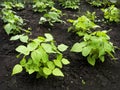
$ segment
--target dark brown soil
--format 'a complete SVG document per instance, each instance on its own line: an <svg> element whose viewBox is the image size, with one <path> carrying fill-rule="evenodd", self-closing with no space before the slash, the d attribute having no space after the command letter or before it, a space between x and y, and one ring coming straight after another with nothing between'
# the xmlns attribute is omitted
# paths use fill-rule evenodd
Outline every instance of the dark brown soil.
<svg viewBox="0 0 120 90"><path fill-rule="evenodd" d="M68 58L71 63L70 65L64 66L63 71L63 72L65 76L64 78L60 77L55 77L51 76L47 79L42 78L38 79L35 78L35 74L29 75L28 74L24 72L20 74L13 76L11 76L12 69L15 64L19 63L19 61L16 57L17 53L14 49L21 43L18 41L9 41L10 36L9 36L4 32L3 27L3 23L1 19L0 22L0 27L1 25L0 32L0 82L0 90L120 90L120 51L116 49L115 57L118 59L115 62L113 59L112 61L110 57L106 56L106 59L104 63L98 62L97 62L95 67L90 66L87 62L86 58L82 57L81 54L73 53L69 51L71 47L74 43L78 41L79 41L79 37L76 35L70 32L68 34L67 29L67 28L71 25L67 23L65 24L56 23L53 28L46 25L40 25L38 24L41 14L37 13L34 13L32 10L31 5L27 5L25 9L17 13L23 18L26 19L26 23L27 23L26 27L31 27L32 29L32 33L31 37L34 38L40 35L44 36L44 33L51 33L58 44L63 43L69 46L70 46L69 50L67 50L64 54L64 56ZM62 17L65 21L70 18L72 19L76 19L77 17L78 16L83 15L85 11L89 10L90 11L96 11L98 18L102 18L102 13L99 8L93 7L88 4L84 2L82 2L80 6L80 10L76 11L70 10L69 9L63 10L57 5L56 5L58 9L60 9L66 14ZM103 28L104 29L113 29L109 33L111 40L116 46L120 47L120 24L113 23L111 24L105 24L97 23L100 24ZM81 83L85 80L85 84Z"/></svg>

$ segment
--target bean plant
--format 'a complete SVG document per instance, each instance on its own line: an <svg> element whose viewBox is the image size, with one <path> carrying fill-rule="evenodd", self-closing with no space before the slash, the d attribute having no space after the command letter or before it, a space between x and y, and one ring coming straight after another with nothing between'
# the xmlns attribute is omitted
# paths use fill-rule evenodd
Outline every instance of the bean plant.
<svg viewBox="0 0 120 90"><path fill-rule="evenodd" d="M95 22L96 17L97 18L95 14L97 13L95 12L93 12L87 11L85 15L87 18L94 22Z"/></svg>
<svg viewBox="0 0 120 90"><path fill-rule="evenodd" d="M27 45L21 45L16 48L16 51L19 53L18 58L22 58L20 62L20 64L16 64L13 69L12 74L13 75L20 73L25 69L29 74L36 73L36 77L38 78L43 77L48 78L49 75L60 76L62 76L63 78L64 75L61 70L61 67L62 69L63 65L66 65L70 63L65 57L64 59L62 52L66 50L69 47L63 44L61 44L57 46L56 47L55 42L52 35L48 33L47 34L46 32L45 37L43 37L39 36L39 37L28 42Z"/></svg>
<svg viewBox="0 0 120 90"><path fill-rule="evenodd" d="M77 20L72 20L70 19L67 21L73 24L72 26L68 28L68 31L73 31L74 32L79 36L83 36L87 34L92 32L91 29L94 29L100 26L97 25L89 19L84 15L80 17L79 16Z"/></svg>
<svg viewBox="0 0 120 90"><path fill-rule="evenodd" d="M6 1L0 5L7 9L13 9L14 8L18 10L24 9L25 5L24 4L20 2L15 2L17 3L10 1Z"/></svg>
<svg viewBox="0 0 120 90"><path fill-rule="evenodd" d="M117 3L117 0L87 0L87 2L94 6L100 7L105 6L111 6L109 5L113 4Z"/></svg>
<svg viewBox="0 0 120 90"><path fill-rule="evenodd" d="M21 9L25 7L21 4L23 3L16 3L8 2L4 2L3 4L2 2L2 7L3 7L1 11L1 18L5 24L4 27L5 32L8 34L17 34L22 32L23 31L28 32L29 30L30 29L27 30L22 28L24 25L24 21L20 16L16 15L16 12L12 10L12 9L16 7L19 11Z"/></svg>
<svg viewBox="0 0 120 90"><path fill-rule="evenodd" d="M2 9L2 19L4 22L5 23L4 28L7 34L16 34L21 32L22 31L22 27L24 23L22 18L16 15L15 16L15 12L11 10L5 9L6 8Z"/></svg>
<svg viewBox="0 0 120 90"><path fill-rule="evenodd" d="M63 21L59 18L61 18L62 14L61 10L55 9L57 8L52 7L49 12L44 14L44 16L40 18L39 23L40 24L45 24L47 22L52 26L54 26L54 23L58 22L62 23Z"/></svg>
<svg viewBox="0 0 120 90"><path fill-rule="evenodd" d="M57 0L60 2L60 6L61 5L65 8L78 9L79 7L80 0Z"/></svg>
<svg viewBox="0 0 120 90"><path fill-rule="evenodd" d="M111 22L120 22L120 9L119 9L113 5L111 5L111 6L105 9L102 9L102 10L104 13L104 18Z"/></svg>
<svg viewBox="0 0 120 90"><path fill-rule="evenodd" d="M73 46L71 50L73 52L77 52L77 53L81 52L84 57L87 57L87 60L90 65L94 66L96 62L96 60L101 60L99 61L104 62L105 60L105 56L106 54L110 55L113 59L115 59L113 55L114 51L114 48L113 43L110 42L110 38L107 34L106 35L107 31L97 31L95 32L94 32L88 35L88 34L85 35L83 41L81 42L76 42Z"/></svg>
<svg viewBox="0 0 120 90"><path fill-rule="evenodd" d="M33 10L36 12L44 12L45 11L46 13L47 9L48 9L54 6L54 4L53 0L34 0L33 3Z"/></svg>

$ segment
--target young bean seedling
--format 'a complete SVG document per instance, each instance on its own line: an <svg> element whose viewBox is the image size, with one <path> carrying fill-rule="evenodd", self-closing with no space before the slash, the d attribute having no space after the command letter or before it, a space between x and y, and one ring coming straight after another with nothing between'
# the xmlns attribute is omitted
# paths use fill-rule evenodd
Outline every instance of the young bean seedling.
<svg viewBox="0 0 120 90"><path fill-rule="evenodd" d="M84 37L84 40L81 42L80 43L78 42L74 44L71 50L73 52L81 52L84 57L87 57L87 60L90 65L94 66L96 61L97 60L101 60L99 61L104 62L105 60L105 56L106 54L110 55L114 60L114 57L112 53L114 53L114 47L112 43L110 42L110 38L106 33L108 32L104 31L97 31L90 34L91 35L86 34Z"/></svg>
<svg viewBox="0 0 120 90"><path fill-rule="evenodd" d="M26 46L25 45L21 45L16 48L16 51L20 53L19 54L18 56L22 55L22 61L21 59L20 64L16 64L13 69L12 74L13 75L18 74L16 73L21 73L24 68L29 74L35 73L36 71L36 76L37 78L41 77L45 77L46 78L50 75L58 76L62 76L63 77L64 75L61 70L61 67L62 69L63 65L65 65L69 64L69 61L65 58L64 58L62 53L60 53L64 51L69 47L63 44L61 44L57 46L55 44L53 38L51 34L46 33L44 38L39 36L38 38L31 40L33 41L28 42Z"/></svg>

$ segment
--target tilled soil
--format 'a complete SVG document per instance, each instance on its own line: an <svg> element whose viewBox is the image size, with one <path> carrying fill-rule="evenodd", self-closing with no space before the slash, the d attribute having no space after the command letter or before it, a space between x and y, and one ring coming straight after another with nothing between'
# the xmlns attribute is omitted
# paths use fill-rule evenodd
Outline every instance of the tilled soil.
<svg viewBox="0 0 120 90"><path fill-rule="evenodd" d="M78 36L73 33L69 32L67 32L67 30L70 25L69 23L64 24L56 23L53 28L47 25L40 25L38 24L39 20L39 18L43 15L39 13L34 13L32 10L31 5L27 5L25 9L21 11L17 12L18 15L25 19L26 24L25 28L30 27L32 28L32 33L31 38L35 38L38 36L43 36L45 32L46 33L51 33L58 44L63 43L69 46L71 46L64 54L64 56L69 59L70 63L70 65L64 66L62 70L65 76L64 78L62 77L55 77L51 76L47 79L42 78L36 79L35 74L29 75L27 73L23 72L20 74L13 76L11 76L12 68L13 68L15 64L19 63L19 61L16 57L17 53L15 50L16 47L21 44L19 41L10 41L10 36L8 36L5 32L3 28L3 23L1 19L0 22L0 27L1 25L0 32L0 70L1 68L0 75L0 90L120 90L120 50L116 49L115 52L116 50L115 57L118 59L115 61L113 60L108 56L107 55L104 63L98 62L96 63L95 67L90 66L87 62L86 58L84 57L79 53L73 53L69 51L71 47L74 43L80 40ZM61 18L66 21L68 20L66 19L75 19L79 16L84 14L87 10L92 11L96 11L98 18L102 18L103 14L100 10L100 8L93 7L90 5L84 2L83 1L80 5L80 10L76 10L76 11L68 9L63 9L57 5L56 5L58 9L61 9L65 15ZM113 42L115 46L116 46L120 47L120 24L113 23L109 24L105 24L97 23L102 26L103 29L111 29L113 30L108 33L111 38L111 42Z"/></svg>

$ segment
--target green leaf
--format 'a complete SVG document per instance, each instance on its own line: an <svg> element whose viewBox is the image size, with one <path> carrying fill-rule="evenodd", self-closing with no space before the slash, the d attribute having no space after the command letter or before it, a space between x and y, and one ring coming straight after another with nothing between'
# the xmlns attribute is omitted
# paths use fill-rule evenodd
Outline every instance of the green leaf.
<svg viewBox="0 0 120 90"><path fill-rule="evenodd" d="M62 64L60 60L54 60L54 64L60 68L62 68Z"/></svg>
<svg viewBox="0 0 120 90"><path fill-rule="evenodd" d="M47 64L48 68L52 70L56 67L55 66L53 62L52 61L48 61Z"/></svg>
<svg viewBox="0 0 120 90"><path fill-rule="evenodd" d="M69 60L64 58L61 60L64 65L70 64L70 62L68 61Z"/></svg>
<svg viewBox="0 0 120 90"><path fill-rule="evenodd" d="M32 58L34 63L38 65L39 65L40 59L42 58L41 54L42 53L38 51L40 50L36 50L31 53L31 58Z"/></svg>
<svg viewBox="0 0 120 90"><path fill-rule="evenodd" d="M100 56L99 58L103 63L105 60L104 56Z"/></svg>
<svg viewBox="0 0 120 90"><path fill-rule="evenodd" d="M81 52L83 48L83 47L87 45L87 42L83 42L79 43L75 43L72 48L71 51L74 52Z"/></svg>
<svg viewBox="0 0 120 90"><path fill-rule="evenodd" d="M16 51L21 53L25 55L29 55L29 51L30 52L24 45L21 45L17 47L16 50Z"/></svg>
<svg viewBox="0 0 120 90"><path fill-rule="evenodd" d="M20 37L20 41L26 43L27 43L29 38L28 37L27 35L21 35Z"/></svg>
<svg viewBox="0 0 120 90"><path fill-rule="evenodd" d="M59 45L58 46L58 50L62 51L61 52L65 51L68 47L67 45L61 44Z"/></svg>
<svg viewBox="0 0 120 90"><path fill-rule="evenodd" d="M5 25L4 28L7 34L11 34L10 33L12 29L12 27L10 23L9 23Z"/></svg>
<svg viewBox="0 0 120 90"><path fill-rule="evenodd" d="M100 47L102 48L99 48L99 57L106 54L105 53L104 47Z"/></svg>
<svg viewBox="0 0 120 90"><path fill-rule="evenodd" d="M22 66L25 66L26 62L26 59L24 57L20 62L21 67Z"/></svg>
<svg viewBox="0 0 120 90"><path fill-rule="evenodd" d="M18 40L20 37L20 35L16 35L14 36L13 36L9 39L12 40Z"/></svg>
<svg viewBox="0 0 120 90"><path fill-rule="evenodd" d="M41 45L47 53L57 53L53 50L52 45L44 43L41 44Z"/></svg>
<svg viewBox="0 0 120 90"><path fill-rule="evenodd" d="M38 43L34 42L32 42L28 44L27 47L29 50L29 51L33 51L34 50L38 47Z"/></svg>
<svg viewBox="0 0 120 90"><path fill-rule="evenodd" d="M42 53L39 54L41 54L42 62L45 63L48 61L48 55L42 47L40 47L39 46L38 51Z"/></svg>
<svg viewBox="0 0 120 90"><path fill-rule="evenodd" d="M57 56L57 60L60 60L64 57L63 56L62 54L58 54Z"/></svg>
<svg viewBox="0 0 120 90"><path fill-rule="evenodd" d="M60 76L64 77L63 73L62 72L59 68L55 68L52 73L54 76Z"/></svg>
<svg viewBox="0 0 120 90"><path fill-rule="evenodd" d="M46 41L52 41L53 40L53 36L51 34L47 33L45 33Z"/></svg>
<svg viewBox="0 0 120 90"><path fill-rule="evenodd" d="M23 69L21 65L17 64L16 64L13 69L12 74L13 75L17 74L18 73L22 72Z"/></svg>
<svg viewBox="0 0 120 90"><path fill-rule="evenodd" d="M52 73L51 69L47 68L48 67L44 67L43 70L44 74L46 75L50 75Z"/></svg>
<svg viewBox="0 0 120 90"><path fill-rule="evenodd" d="M29 70L28 68L28 73L31 74L35 72L35 70L30 68Z"/></svg>
<svg viewBox="0 0 120 90"><path fill-rule="evenodd" d="M96 61L95 58L93 58L89 56L87 58L88 63L93 66L94 66Z"/></svg>
<svg viewBox="0 0 120 90"><path fill-rule="evenodd" d="M82 51L82 55L84 56L88 56L90 53L92 48L89 46L85 47L84 47Z"/></svg>

